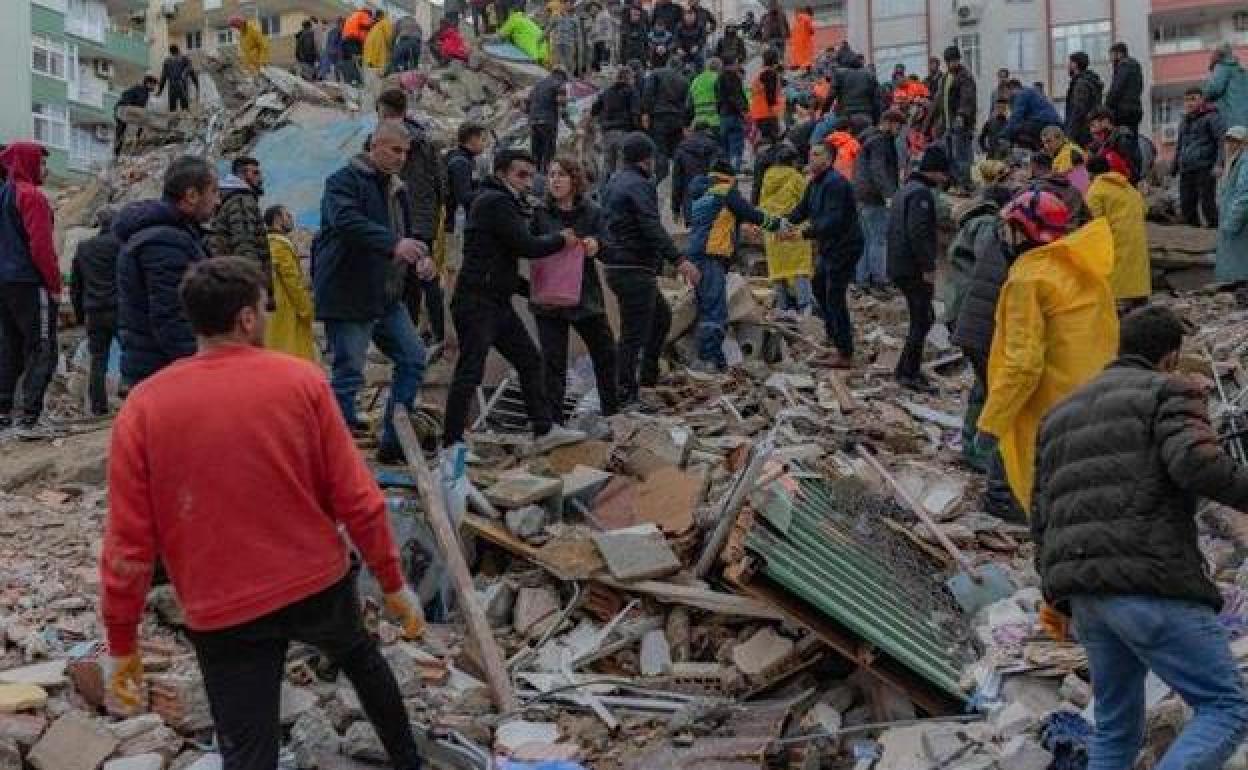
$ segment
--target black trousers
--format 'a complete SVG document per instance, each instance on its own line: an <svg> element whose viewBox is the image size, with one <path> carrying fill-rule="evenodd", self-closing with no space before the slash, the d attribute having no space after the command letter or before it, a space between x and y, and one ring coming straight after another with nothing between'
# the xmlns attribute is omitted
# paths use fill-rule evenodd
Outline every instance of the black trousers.
<svg viewBox="0 0 1248 770"><path fill-rule="evenodd" d="M537 170L543 173L547 171L549 163L556 154L558 125L531 124L531 152L534 158Z"/></svg>
<svg viewBox="0 0 1248 770"><path fill-rule="evenodd" d="M437 277L430 280L422 280L415 276L414 271L409 271L404 290L404 301L414 326L419 326L422 301L429 316L429 326L435 343L442 342L445 338L445 321L444 296L440 281Z"/></svg>
<svg viewBox="0 0 1248 770"><path fill-rule="evenodd" d="M418 770L422 765L398 683L374 640L364 627L353 573L326 590L245 624L217 631L189 633L203 676L226 770L272 770L277 766L282 740L280 720L280 695L288 645L295 640L320 649L342 670L354 688L365 713L376 730L396 769Z"/></svg>
<svg viewBox="0 0 1248 770"><path fill-rule="evenodd" d="M1197 171L1183 172L1179 175L1180 206L1183 220L1188 226L1201 227L1201 213L1203 212L1205 227L1216 229L1218 225L1217 180L1210 169Z"/></svg>
<svg viewBox="0 0 1248 770"><path fill-rule="evenodd" d="M483 378L486 361L491 348L495 348L517 372L524 400L534 432L540 436L550 431L552 420L543 384L543 372L541 355L521 320L509 302L461 294L452 301L451 312L458 339L459 353L448 394L445 412L445 445L449 446L463 440L469 406Z"/></svg>
<svg viewBox="0 0 1248 770"><path fill-rule="evenodd" d="M549 413L556 422L563 423L568 365L569 333L573 328L585 343L594 368L602 414L607 417L619 411L616 343L605 313L571 320L561 316L536 315L536 320L545 368L545 390L550 406Z"/></svg>
<svg viewBox="0 0 1248 770"><path fill-rule="evenodd" d="M602 67L610 64L610 44L605 41L598 41L593 44L592 67L595 72L601 71Z"/></svg>
<svg viewBox="0 0 1248 770"><path fill-rule="evenodd" d="M920 377L925 341L934 321L934 310L932 305L934 286L926 282L920 275L893 279L905 298L909 315L909 328L904 347L895 372L898 377Z"/></svg>
<svg viewBox="0 0 1248 770"><path fill-rule="evenodd" d="M90 364L88 391L92 414L97 415L108 414L107 386L106 381L108 360L111 344L117 330L116 317L115 312L88 312L86 322L86 333Z"/></svg>
<svg viewBox="0 0 1248 770"><path fill-rule="evenodd" d="M640 386L652 386L658 382L659 358L667 339L671 324L671 309L659 289L656 276L645 268L633 269L612 269L607 271L608 284L617 297L619 305L621 334L618 349L617 367L621 403L628 403L638 398Z"/></svg>
<svg viewBox="0 0 1248 770"><path fill-rule="evenodd" d="M683 139L684 120L682 115L664 113L652 116L649 133L657 151L655 178L657 183L666 178L669 172L671 160L677 147Z"/></svg>
<svg viewBox="0 0 1248 770"><path fill-rule="evenodd" d="M182 110L190 110L189 93L186 85L176 85L170 82L168 96L168 105L170 113Z"/></svg>
<svg viewBox="0 0 1248 770"><path fill-rule="evenodd" d="M56 307L48 292L38 283L1 283L0 288L0 414L10 414L17 406L18 418L33 422L42 414L45 393L54 373L57 360ZM19 378L22 384L20 404L16 403L15 395Z"/></svg>
<svg viewBox="0 0 1248 770"><path fill-rule="evenodd" d="M812 283L812 290L823 316L827 337L843 355L852 357L854 350L853 327L847 300L848 287L853 280L858 260L820 256Z"/></svg>

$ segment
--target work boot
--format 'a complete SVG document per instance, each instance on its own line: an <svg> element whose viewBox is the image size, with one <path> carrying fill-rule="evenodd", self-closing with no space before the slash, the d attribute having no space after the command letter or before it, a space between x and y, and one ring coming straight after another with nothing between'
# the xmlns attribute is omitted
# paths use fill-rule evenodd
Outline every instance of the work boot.
<svg viewBox="0 0 1248 770"><path fill-rule="evenodd" d="M569 429L557 424L552 426L548 432L536 437L535 442L535 450L539 453L545 453L562 446L578 443L586 440L587 436L583 431Z"/></svg>

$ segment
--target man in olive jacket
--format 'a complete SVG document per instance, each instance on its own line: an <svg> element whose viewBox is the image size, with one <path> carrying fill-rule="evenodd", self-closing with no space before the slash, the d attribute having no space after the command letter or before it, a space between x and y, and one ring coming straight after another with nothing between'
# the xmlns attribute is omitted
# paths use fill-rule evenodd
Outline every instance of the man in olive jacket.
<svg viewBox="0 0 1248 770"><path fill-rule="evenodd" d="M1037 566L1046 600L1061 613L1072 615L1078 638L1088 652L1098 725L1090 747L1089 770L1132 768L1145 735L1145 677L1151 669L1193 709L1194 714L1157 768L1221 768L1248 732L1248 702L1225 631L1216 618L1223 599L1206 573L1195 518L1200 498L1206 497L1239 510L1248 509L1248 472L1223 452L1206 412L1207 388L1194 379L1170 373L1177 363L1185 326L1169 309L1152 305L1129 314L1121 323L1119 357L1100 375L1051 410L1040 427L1032 511Z"/></svg>

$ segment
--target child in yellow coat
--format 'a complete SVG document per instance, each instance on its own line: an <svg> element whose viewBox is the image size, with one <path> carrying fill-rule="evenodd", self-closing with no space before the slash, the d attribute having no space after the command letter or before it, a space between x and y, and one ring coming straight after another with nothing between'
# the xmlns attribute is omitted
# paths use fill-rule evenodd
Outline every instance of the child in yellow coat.
<svg viewBox="0 0 1248 770"><path fill-rule="evenodd" d="M312 329L313 317L313 301L306 284L297 253L288 235L293 229L293 217L288 209L280 205L271 207L265 211L264 218L268 234L268 243L271 257L273 291L276 310L267 321L264 344L268 348L313 361L317 359Z"/></svg>
<svg viewBox="0 0 1248 770"><path fill-rule="evenodd" d="M775 234L768 233L763 236L769 276L775 293L775 310L780 317L791 317L811 311L814 301L812 286L813 256L811 240L784 240ZM807 185L807 178L796 168L797 156L795 151L782 145L776 156L776 161L765 173L760 191L759 208L777 218L787 217L801 200Z"/></svg>

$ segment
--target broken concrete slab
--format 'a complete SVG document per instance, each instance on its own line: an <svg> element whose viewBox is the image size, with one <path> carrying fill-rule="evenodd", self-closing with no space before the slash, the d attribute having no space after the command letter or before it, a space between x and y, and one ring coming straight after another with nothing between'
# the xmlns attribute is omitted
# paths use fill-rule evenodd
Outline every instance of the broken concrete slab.
<svg viewBox="0 0 1248 770"><path fill-rule="evenodd" d="M348 728L342 740L342 752L351 758L370 762L387 762L388 756L378 734L372 724L366 721L360 721L353 724Z"/></svg>
<svg viewBox="0 0 1248 770"><path fill-rule="evenodd" d="M556 744L559 739L559 729L558 725L551 723L522 720L510 720L499 726L494 736L494 747L497 752L511 755L522 747L529 744Z"/></svg>
<svg viewBox="0 0 1248 770"><path fill-rule="evenodd" d="M298 718L291 729L289 746L295 757L297 766L301 768L317 768L318 758L324 755L331 755L339 753L342 741L325 711L319 708L315 708L306 712Z"/></svg>
<svg viewBox="0 0 1248 770"><path fill-rule="evenodd" d="M8 670L0 672L0 684L21 684L34 685L48 689L61 687L67 684L66 672L67 660L57 660Z"/></svg>
<svg viewBox="0 0 1248 770"><path fill-rule="evenodd" d="M1053 761L1053 755L1045 749L1034 739L1024 735L1020 735L1013 738L1004 745L1001 750L1001 766L1010 770L1048 770Z"/></svg>
<svg viewBox="0 0 1248 770"><path fill-rule="evenodd" d="M574 444L556 448L546 455L547 462L552 472L562 475L572 472L577 466L585 466L599 470L605 470L610 462L611 452L611 444L604 441L588 440Z"/></svg>
<svg viewBox="0 0 1248 770"><path fill-rule="evenodd" d="M771 627L764 627L751 636L746 642L736 645L732 651L732 661L747 678L755 679L765 676L766 672L791 654L795 646L792 640L780 635Z"/></svg>
<svg viewBox="0 0 1248 770"><path fill-rule="evenodd" d="M282 725L287 726L292 725L300 716L316 706L319 700L316 693L307 688L295 687L287 682L283 682L281 688L280 719Z"/></svg>
<svg viewBox="0 0 1248 770"><path fill-rule="evenodd" d="M1017 700L1008 704L993 716L992 723L997 736L1001 741L1007 741L1025 732L1041 721L1045 715L1034 712L1025 704Z"/></svg>
<svg viewBox="0 0 1248 770"><path fill-rule="evenodd" d="M668 544L662 532L653 524L645 524L625 529L593 533L593 541L601 553L612 576L623 581L650 579L673 574L681 569L682 565Z"/></svg>
<svg viewBox="0 0 1248 770"><path fill-rule="evenodd" d="M617 530L647 523L654 523L667 534L677 537L686 533L693 527L695 513L704 496L707 483L705 474L699 471L687 471L671 466L665 466L654 470L643 482L619 476L612 478L594 500L593 512L595 520L608 529Z"/></svg>
<svg viewBox="0 0 1248 770"><path fill-rule="evenodd" d="M640 669L643 676L658 676L667 672L673 663L672 654L665 631L661 628L647 632L641 639L640 652Z"/></svg>
<svg viewBox="0 0 1248 770"><path fill-rule="evenodd" d="M48 693L41 687L29 684L0 684L0 714L22 712L42 708L48 700Z"/></svg>
<svg viewBox="0 0 1248 770"><path fill-rule="evenodd" d="M503 475L496 483L486 489L484 493L489 502L503 509L517 508L540 502L561 493L562 483L561 479L539 476L523 471L514 471Z"/></svg>
<svg viewBox="0 0 1248 770"><path fill-rule="evenodd" d="M96 770L115 750L119 744L117 738L81 713L72 711L58 719L30 752L27 760L37 770Z"/></svg>
<svg viewBox="0 0 1248 770"><path fill-rule="evenodd" d="M107 761L103 766L103 770L163 770L166 760L164 756L154 753L147 753L134 756L115 759Z"/></svg>
<svg viewBox="0 0 1248 770"><path fill-rule="evenodd" d="M506 527L516 537L527 540L539 536L544 530L546 525L547 513L545 509L538 505L527 505L507 510L504 516Z"/></svg>
<svg viewBox="0 0 1248 770"><path fill-rule="evenodd" d="M517 594L513 612L512 625L514 630L521 635L530 635L538 624L553 616L560 609L558 596L554 589L546 585L539 586L522 586Z"/></svg>
<svg viewBox="0 0 1248 770"><path fill-rule="evenodd" d="M561 475L565 504L572 499L577 499L587 506L607 484L612 479L612 474L586 465L578 465L570 471Z"/></svg>
<svg viewBox="0 0 1248 770"><path fill-rule="evenodd" d="M28 714L0 714L0 740L13 740L25 749L34 745L46 729L49 721L44 715Z"/></svg>

